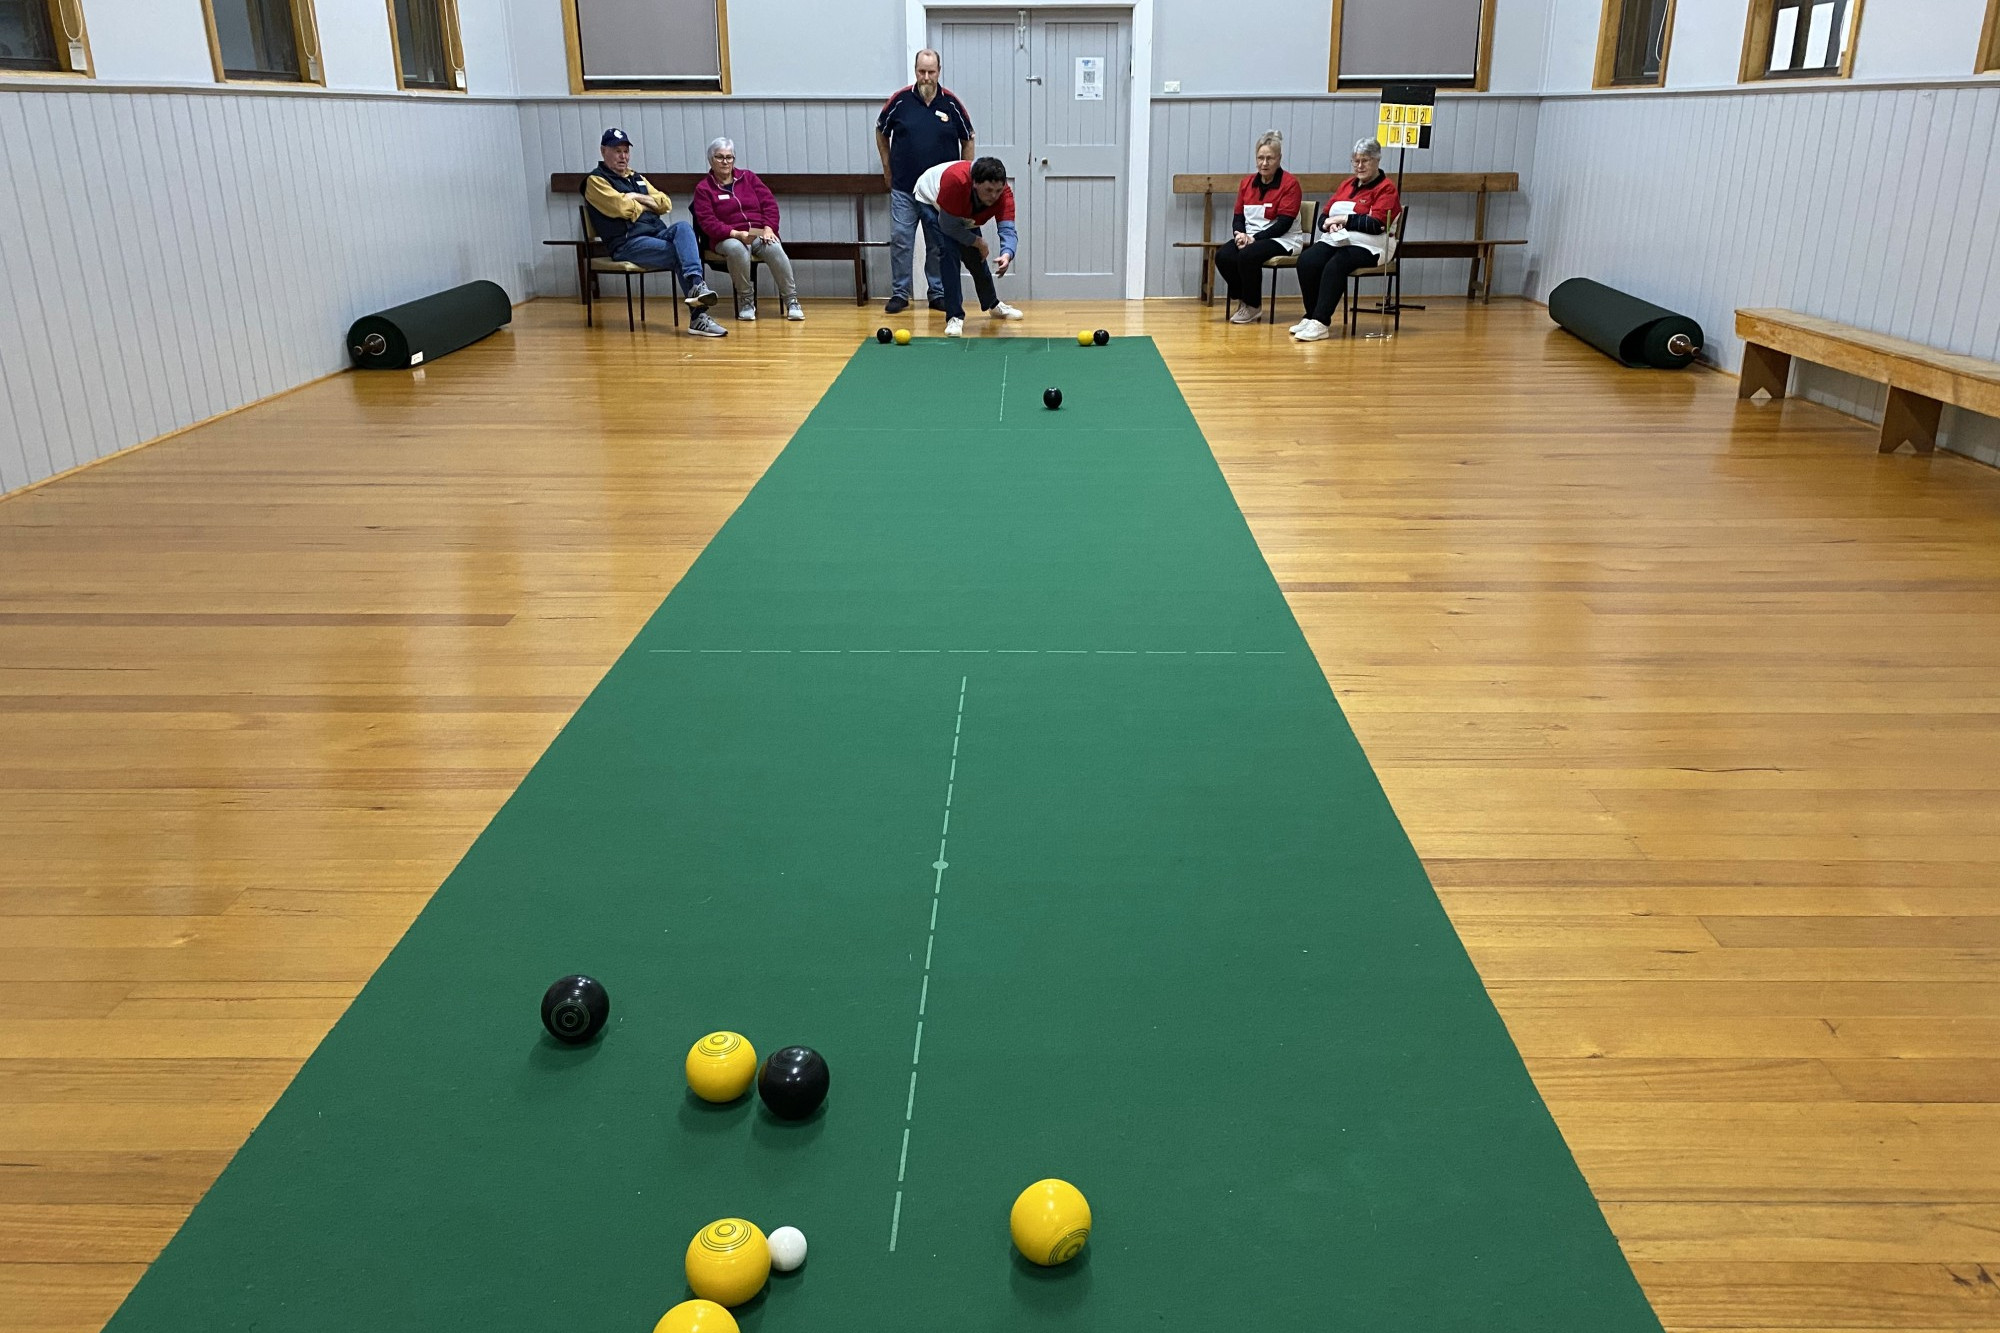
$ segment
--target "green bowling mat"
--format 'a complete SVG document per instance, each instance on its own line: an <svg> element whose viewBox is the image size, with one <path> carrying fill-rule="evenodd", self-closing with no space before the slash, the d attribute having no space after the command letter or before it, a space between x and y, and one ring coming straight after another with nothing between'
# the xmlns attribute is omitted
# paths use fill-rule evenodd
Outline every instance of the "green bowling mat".
<svg viewBox="0 0 2000 1333"><path fill-rule="evenodd" d="M863 346L782 455L511 798L115 1317L112 1330L581 1330L642 1333L684 1295L681 1254L698 1228L724 1215L804 1229L812 1257L737 1313L746 1329L811 1333L952 1330L1354 1330L1358 1333L1657 1333L1658 1325L1464 953L1155 348L1142 338L1095 348L1017 338ZM690 1043L717 1028L822 1050L834 1071L828 1106L802 1126L690 1099L680 1069ZM1046 1175L1075 1182L1095 1207L1096 1234L1080 1260L1039 1270L1012 1254L1006 1216L1017 1191ZM537 1022L543 987L579 969L610 987L612 1022L594 1046L559 1048Z"/></svg>

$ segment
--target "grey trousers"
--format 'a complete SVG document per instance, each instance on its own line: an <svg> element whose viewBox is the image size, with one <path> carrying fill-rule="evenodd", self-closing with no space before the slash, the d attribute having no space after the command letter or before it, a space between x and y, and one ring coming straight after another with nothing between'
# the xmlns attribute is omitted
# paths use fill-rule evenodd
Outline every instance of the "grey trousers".
<svg viewBox="0 0 2000 1333"><path fill-rule="evenodd" d="M733 238L727 238L714 245L714 251L725 263L730 273L736 298L739 304L750 300L754 292L751 247ZM797 297L796 281L790 259L779 242L760 242L755 251L755 260L769 266L776 278L781 300L791 300Z"/></svg>

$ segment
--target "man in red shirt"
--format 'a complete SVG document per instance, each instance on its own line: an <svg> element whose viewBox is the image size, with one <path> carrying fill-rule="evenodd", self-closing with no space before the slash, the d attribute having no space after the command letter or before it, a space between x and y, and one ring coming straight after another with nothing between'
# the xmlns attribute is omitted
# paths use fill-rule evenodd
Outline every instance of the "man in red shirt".
<svg viewBox="0 0 2000 1333"><path fill-rule="evenodd" d="M1004 164L998 158L982 157L972 162L957 161L933 166L918 179L913 194L924 229L927 247L938 252L946 318L945 336L962 336L964 312L959 267L962 262L972 273L983 309L997 318L1021 319L1021 311L999 300L985 262L992 252L979 230L988 221L997 221L1001 249L993 270L1003 276L1014 262L1017 246L1015 203Z"/></svg>

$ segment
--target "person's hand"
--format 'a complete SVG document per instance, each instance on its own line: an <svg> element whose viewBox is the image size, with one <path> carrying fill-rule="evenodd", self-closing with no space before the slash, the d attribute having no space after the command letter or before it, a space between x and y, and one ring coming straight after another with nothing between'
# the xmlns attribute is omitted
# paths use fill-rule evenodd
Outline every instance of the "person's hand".
<svg viewBox="0 0 2000 1333"><path fill-rule="evenodd" d="M1011 266L1014 260L1014 255L1010 253L1002 253L994 264L996 276L1004 276Z"/></svg>
<svg viewBox="0 0 2000 1333"><path fill-rule="evenodd" d="M766 226L755 229L762 240L769 242L776 242L778 238L776 232L770 227Z"/></svg>
<svg viewBox="0 0 2000 1333"><path fill-rule="evenodd" d="M1240 232L1236 232L1233 237L1236 248L1245 248L1250 242L1250 238L1246 233Z"/></svg>
<svg viewBox="0 0 2000 1333"><path fill-rule="evenodd" d="M1327 231L1345 231L1347 223L1346 215L1338 215L1329 218L1327 225Z"/></svg>
<svg viewBox="0 0 2000 1333"><path fill-rule="evenodd" d="M748 243L755 239L755 235L754 231L746 230L740 231L732 230L730 234L732 239L744 243Z"/></svg>

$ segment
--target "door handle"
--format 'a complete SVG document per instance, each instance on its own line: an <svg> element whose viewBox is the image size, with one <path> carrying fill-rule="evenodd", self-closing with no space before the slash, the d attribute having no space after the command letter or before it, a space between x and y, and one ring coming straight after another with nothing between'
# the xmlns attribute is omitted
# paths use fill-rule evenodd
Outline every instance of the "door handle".
<svg viewBox="0 0 2000 1333"><path fill-rule="evenodd" d="M1050 158L1044 157L1039 160L1039 165L1044 168L1047 168L1050 164Z"/></svg>
<svg viewBox="0 0 2000 1333"><path fill-rule="evenodd" d="M1039 85L1043 83L1043 77L1037 74L1032 74L1025 77L1025 81Z"/></svg>

